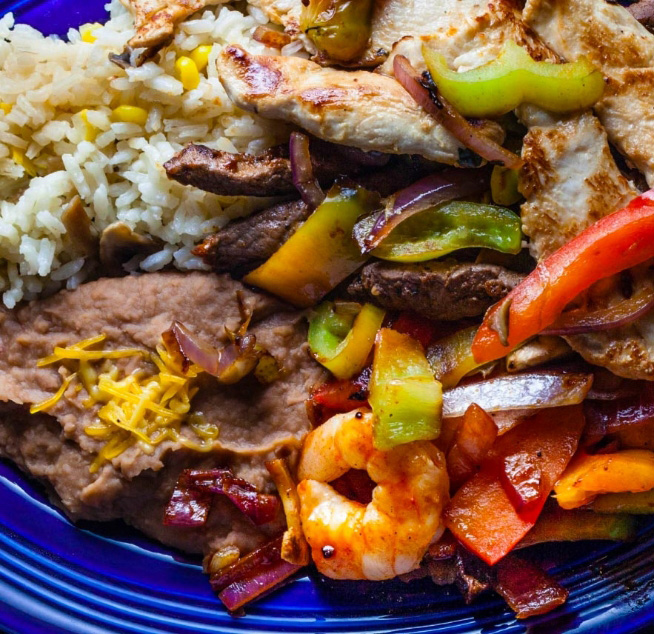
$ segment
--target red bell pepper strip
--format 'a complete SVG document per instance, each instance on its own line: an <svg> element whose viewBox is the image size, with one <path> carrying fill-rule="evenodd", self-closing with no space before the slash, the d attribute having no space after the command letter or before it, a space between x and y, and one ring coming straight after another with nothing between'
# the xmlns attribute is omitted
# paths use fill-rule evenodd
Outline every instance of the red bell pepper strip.
<svg viewBox="0 0 654 634"><path fill-rule="evenodd" d="M654 190L650 190L632 200L626 207L602 218L544 260L510 293L488 311L472 345L474 357L478 362L488 362L503 357L519 344L550 326L577 295L599 280L634 266L654 256Z"/></svg>
<svg viewBox="0 0 654 634"><path fill-rule="evenodd" d="M535 523L555 483L562 473L575 452L583 429L584 419L581 405L549 409L543 409L498 439L489 458L483 463L481 470L463 485L452 499L444 514L445 526L472 552L491 565L503 558L527 533ZM537 458L541 482L541 496L537 503L532 503L525 512L518 512L502 483L501 471L506 457L525 452Z"/></svg>
<svg viewBox="0 0 654 634"><path fill-rule="evenodd" d="M392 328L398 332L406 334L419 341L425 349L436 339L438 332L438 324L414 312L403 311L392 324Z"/></svg>

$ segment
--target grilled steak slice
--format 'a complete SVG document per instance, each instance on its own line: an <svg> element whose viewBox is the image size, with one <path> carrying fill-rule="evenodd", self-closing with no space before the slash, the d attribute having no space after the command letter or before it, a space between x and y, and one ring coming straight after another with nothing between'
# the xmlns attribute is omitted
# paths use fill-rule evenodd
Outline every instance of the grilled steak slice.
<svg viewBox="0 0 654 634"><path fill-rule="evenodd" d="M191 185L219 195L275 196L297 193L293 184L291 165L288 146L284 144L273 147L260 155L236 154L214 150L202 145L189 145L164 164L168 177L185 185ZM323 187L329 187L339 175L353 176L383 167L389 162L390 156L377 153L369 153L353 148L325 142L318 139L311 139L310 146L314 173ZM408 162L404 172L411 171L415 162ZM416 163L417 176L413 180L419 178L422 174ZM408 176L404 175L400 182L402 186Z"/></svg>
<svg viewBox="0 0 654 634"><path fill-rule="evenodd" d="M195 254L201 256L208 265L218 272L229 272L235 277L241 277L256 268L269 258L295 231L311 212L308 206L302 201L281 203L243 219L234 221L218 232L210 236L194 249Z"/></svg>
<svg viewBox="0 0 654 634"><path fill-rule="evenodd" d="M489 264L446 262L430 262L418 264L405 264L375 261L366 265L348 287L348 293L361 301L370 301L390 310L412 310L430 319L453 320L481 315L494 303L510 292L524 276L497 265Z"/></svg>
<svg viewBox="0 0 654 634"><path fill-rule="evenodd" d="M295 189L293 185L288 152L281 146L275 147L258 156L243 154L235 154L214 150L202 145L189 145L164 164L168 177L185 185L190 185L220 195L274 196L292 193Z"/></svg>

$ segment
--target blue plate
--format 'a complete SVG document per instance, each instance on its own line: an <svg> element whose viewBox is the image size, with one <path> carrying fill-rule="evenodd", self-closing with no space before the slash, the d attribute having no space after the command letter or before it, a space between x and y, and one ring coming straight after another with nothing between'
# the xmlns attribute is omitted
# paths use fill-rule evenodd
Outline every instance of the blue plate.
<svg viewBox="0 0 654 634"><path fill-rule="evenodd" d="M643 520L638 540L631 544L583 544L544 549L535 554L571 592L567 605L545 616L518 622L500 599L488 596L473 606L465 606L456 590L439 588L426 581L371 583L334 582L315 575L302 577L248 609L246 617L230 617L212 593L198 561L163 548L120 524L72 524L48 502L42 490L9 464L0 463L0 631L21 634L179 633L226 632L407 632L540 634L654 631L654 519ZM0 0L0 15L12 10L18 19L48 33L64 35L70 27L106 18L102 2L97 0L27 0L11 2Z"/></svg>

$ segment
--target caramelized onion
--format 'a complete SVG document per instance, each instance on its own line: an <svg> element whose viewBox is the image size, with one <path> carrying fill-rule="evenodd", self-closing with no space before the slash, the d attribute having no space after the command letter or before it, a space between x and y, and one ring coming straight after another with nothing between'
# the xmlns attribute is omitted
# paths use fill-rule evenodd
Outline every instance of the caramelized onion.
<svg viewBox="0 0 654 634"><path fill-rule="evenodd" d="M493 569L494 574L493 585L494 590L503 597L518 619L546 613L565 603L569 592L561 586L551 577L540 568L531 562L510 554L500 561Z"/></svg>
<svg viewBox="0 0 654 634"><path fill-rule="evenodd" d="M264 26L257 26L252 35L252 38L256 41L261 43L271 48L280 49L282 48L291 42L291 38L287 33Z"/></svg>
<svg viewBox="0 0 654 634"><path fill-rule="evenodd" d="M194 334L179 321L174 321L169 330L162 333L162 339L167 350L174 358L185 374L193 363L225 384L232 384L237 382L255 369L261 357L267 354L264 348L257 345L255 335L247 333L233 336L233 340L219 351L214 347Z"/></svg>
<svg viewBox="0 0 654 634"><path fill-rule="evenodd" d="M596 443L609 434L618 432L630 427L654 421L654 386L649 382L643 382L638 393L612 400L600 400L586 401L583 406L586 419L586 425L584 433L584 442L586 446Z"/></svg>
<svg viewBox="0 0 654 634"><path fill-rule="evenodd" d="M355 225L355 236L363 253L367 253L375 248L402 222L414 215L430 207L461 197L478 195L489 189L490 181L490 169L461 169L453 168L429 175L395 194L385 209L378 213L377 217L370 231L365 235L361 236L357 234Z"/></svg>
<svg viewBox="0 0 654 634"><path fill-rule="evenodd" d="M259 493L254 486L245 480L236 476L229 469L211 469L209 470L187 470L183 472L183 478L188 487L204 493L224 495L248 517L257 525L268 523L274 519L279 507L279 499L272 495Z"/></svg>
<svg viewBox="0 0 654 634"><path fill-rule="evenodd" d="M630 298L625 299L612 306L592 311L588 311L584 309L575 309L562 314L560 318L541 334L556 335L572 335L607 330L624 326L629 324L646 314L654 308L654 286L647 284L639 287Z"/></svg>
<svg viewBox="0 0 654 634"><path fill-rule="evenodd" d="M437 92L436 88L427 72L425 80L417 72L405 56L397 55L393 61L393 66L395 77L423 109L442 125L458 140L466 147L473 151L481 158L512 169L519 169L524 162L521 158L485 136L472 124L461 115L445 100Z"/></svg>
<svg viewBox="0 0 654 634"><path fill-rule="evenodd" d="M211 576L210 581L213 589L227 608L232 612L240 609L245 605L279 587L290 577L302 568L301 567L284 561L281 557L282 538L280 537L261 547Z"/></svg>
<svg viewBox="0 0 654 634"><path fill-rule="evenodd" d="M188 527L201 526L206 523L211 505L212 495L205 492L190 489L178 482L165 509L164 516L164 525L173 526L184 526Z"/></svg>
<svg viewBox="0 0 654 634"><path fill-rule="evenodd" d="M293 183L299 192L302 199L310 208L315 209L323 202L325 195L314 175L309 148L309 140L307 136L298 132L292 132L290 138L289 145L290 159Z"/></svg>
<svg viewBox="0 0 654 634"><path fill-rule="evenodd" d="M471 404L475 403L489 413L498 411L547 408L581 403L585 398L592 384L593 376L589 374L554 372L532 372L534 373L515 374L493 378L456 387L443 393L443 417L453 417L462 416Z"/></svg>

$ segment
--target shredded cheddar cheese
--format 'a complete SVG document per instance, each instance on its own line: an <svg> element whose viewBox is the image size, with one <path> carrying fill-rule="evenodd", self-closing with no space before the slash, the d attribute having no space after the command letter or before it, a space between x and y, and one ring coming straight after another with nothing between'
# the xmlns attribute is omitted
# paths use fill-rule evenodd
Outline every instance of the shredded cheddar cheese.
<svg viewBox="0 0 654 634"><path fill-rule="evenodd" d="M78 379L88 395L82 404L88 408L97 408L97 419L85 429L85 434L105 442L89 469L92 473L137 443L145 453L152 453L154 447L166 439L197 451L210 451L220 430L198 413L189 414L192 400L198 390L197 379L202 370L192 365L184 374L162 345L155 354L135 348L109 350L89 349L103 342L106 336L102 335L66 347L55 347L53 354L38 361L37 365L41 367L57 363L77 363L77 370L66 379L55 395L31 408L32 413L50 409L62 398L73 380ZM142 363L135 372L121 377L119 368L111 361L137 356L151 364ZM197 439L186 437L181 432L181 424L186 420ZM100 370L93 364L101 364ZM157 369L153 373L152 365Z"/></svg>

